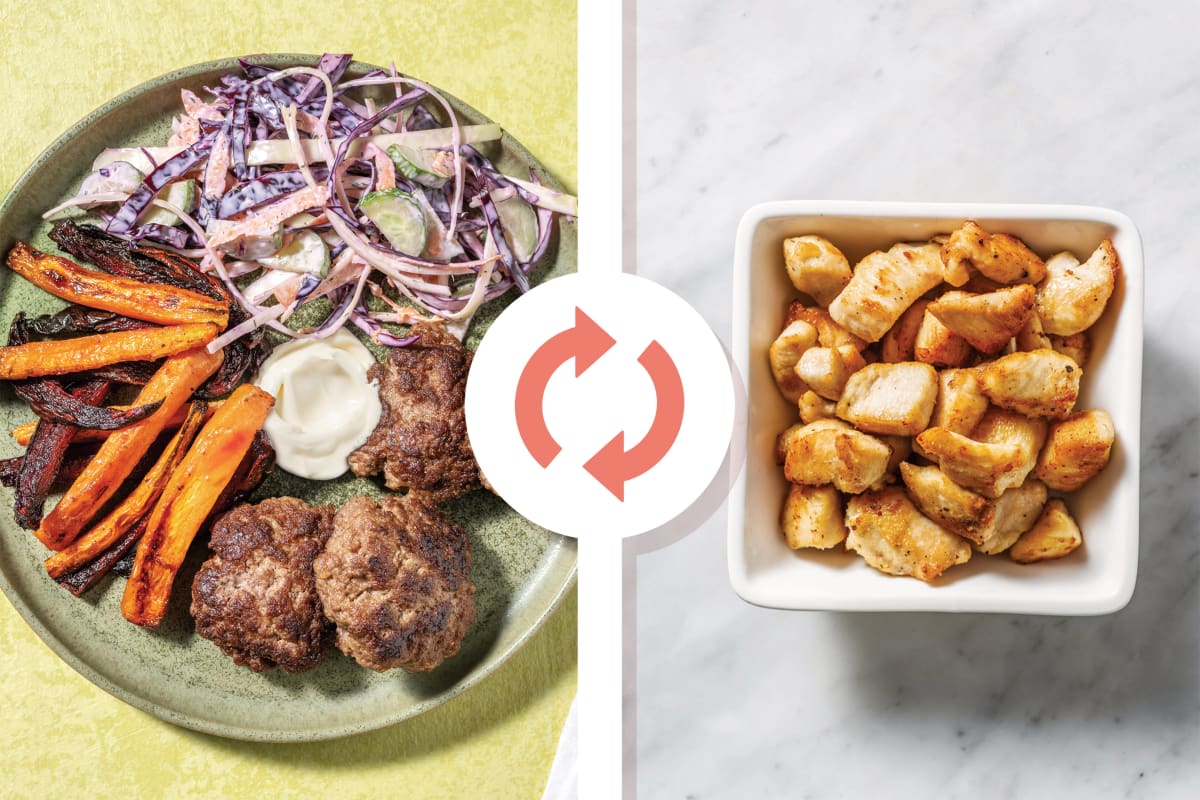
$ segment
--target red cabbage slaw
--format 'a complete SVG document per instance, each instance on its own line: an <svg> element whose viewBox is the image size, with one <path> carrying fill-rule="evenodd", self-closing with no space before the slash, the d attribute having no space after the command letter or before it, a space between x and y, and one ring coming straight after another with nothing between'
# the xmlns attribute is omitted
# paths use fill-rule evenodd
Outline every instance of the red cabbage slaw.
<svg viewBox="0 0 1200 800"><path fill-rule="evenodd" d="M501 138L499 125L461 125L451 105L432 86L389 70L373 70L358 78L342 80L352 56L326 53L315 67L268 68L241 58L242 73L222 76L204 99L185 89L182 93L184 113L174 119L171 139L164 147L112 148L99 154L78 195L44 214L47 218L71 207L97 208L108 232L134 243L145 240L200 260L201 269L217 274L249 317L208 345L214 351L265 325L291 338L325 338L349 322L382 345L403 346L414 340L391 333L382 326L441 318L460 338L478 307L515 287L523 292L529 289L529 274L547 250L556 215L577 216L576 198L543 186L531 168L527 180L502 174L474 145ZM400 250L362 210L363 199L394 191L421 210L425 244ZM297 237L317 235L326 250L325 266L320 272L278 267L279 256ZM294 311L320 298L328 298L334 309L319 325L294 331L285 324ZM500 204L528 205L524 215L537 226L518 233L499 210ZM194 205L171 202L169 189L185 182L194 190ZM386 101L358 95L354 90L371 86L391 90ZM368 310L366 292L379 299L387 310ZM521 232L530 240L523 249L513 245ZM441 124L427 105L440 110L449 124ZM255 275L249 286L234 279Z"/></svg>

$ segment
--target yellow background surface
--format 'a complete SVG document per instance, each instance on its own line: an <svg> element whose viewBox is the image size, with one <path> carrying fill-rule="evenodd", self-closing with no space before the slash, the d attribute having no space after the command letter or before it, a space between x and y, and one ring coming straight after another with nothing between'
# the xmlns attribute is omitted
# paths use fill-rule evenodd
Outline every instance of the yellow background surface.
<svg viewBox="0 0 1200 800"><path fill-rule="evenodd" d="M0 602L0 797L150 798L154 797L539 798L576 685L575 593L516 656L471 691L419 717L384 730L330 742L295 745L246 744L178 729L112 698L75 673L39 641L4 598ZM5 77L0 125L0 191L6 192L37 154L87 112L120 92L172 69L203 61L258 52L352 52L358 60L396 66L450 92L502 124L573 192L576 181L576 15L574 2L547 0L471 2L385 0L367 5L295 2L144 2L128 4L63 0L53 3L5 0L0 6L0 53Z"/></svg>

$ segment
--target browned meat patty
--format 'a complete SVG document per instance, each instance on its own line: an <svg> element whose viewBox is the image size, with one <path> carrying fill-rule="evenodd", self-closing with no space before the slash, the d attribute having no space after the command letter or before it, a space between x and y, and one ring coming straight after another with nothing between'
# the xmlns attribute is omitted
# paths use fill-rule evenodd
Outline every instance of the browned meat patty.
<svg viewBox="0 0 1200 800"><path fill-rule="evenodd" d="M363 666L380 672L397 666L409 671L429 671L457 652L464 635L476 616L475 589L469 578L471 558L470 542L465 530L437 511L424 496L386 497L378 502L362 496L350 500L334 517L334 530L324 550L313 562L316 584L326 614L337 626L336 646Z"/></svg>
<svg viewBox="0 0 1200 800"><path fill-rule="evenodd" d="M383 472L386 486L393 490L408 489L428 493L437 502L464 494L480 487L480 473L468 440L463 406L467 376L473 354L438 323L417 323L410 332L421 337L409 347L391 349L388 360L372 367L368 375L379 382L382 411L380 422L365 444L350 455L348 460L354 475L367 476Z"/></svg>
<svg viewBox="0 0 1200 800"><path fill-rule="evenodd" d="M241 504L216 520L209 544L214 553L203 565L193 581L191 610L198 634L212 641L236 662L260 673L277 666L289 673L303 672L318 666L333 635L324 615L313 577L312 561L323 549L333 530L333 508L329 506L312 507L294 497L270 498L256 505Z"/></svg>

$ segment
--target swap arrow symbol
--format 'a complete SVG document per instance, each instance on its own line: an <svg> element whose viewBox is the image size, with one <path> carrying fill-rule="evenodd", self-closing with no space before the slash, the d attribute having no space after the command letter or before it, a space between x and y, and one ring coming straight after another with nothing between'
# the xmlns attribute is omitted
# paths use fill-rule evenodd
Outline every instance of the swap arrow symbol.
<svg viewBox="0 0 1200 800"><path fill-rule="evenodd" d="M598 324L576 306L574 326L555 334L537 349L526 364L518 380L515 396L515 414L519 434L527 450L542 468L548 467L562 449L547 428L544 413L544 395L551 377L567 360L575 359L575 376L578 377L616 344L615 340Z"/></svg>
<svg viewBox="0 0 1200 800"><path fill-rule="evenodd" d="M629 450L625 450L624 431L620 432L584 464L584 468L619 500L623 502L625 483L647 472L660 462L674 444L682 425L684 409L684 389L678 369L669 354L658 341L654 339L637 360L652 379L656 394L656 414L649 430L642 440Z"/></svg>

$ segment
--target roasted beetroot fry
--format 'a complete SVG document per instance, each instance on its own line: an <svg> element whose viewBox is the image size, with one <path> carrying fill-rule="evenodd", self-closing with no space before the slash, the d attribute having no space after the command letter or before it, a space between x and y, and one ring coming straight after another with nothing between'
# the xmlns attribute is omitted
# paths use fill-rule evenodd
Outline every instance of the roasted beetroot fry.
<svg viewBox="0 0 1200 800"><path fill-rule="evenodd" d="M121 535L119 539L93 560L72 572L64 574L56 578L56 582L77 597L96 584L119 564L137 541L143 536L148 518L143 517Z"/></svg>
<svg viewBox="0 0 1200 800"><path fill-rule="evenodd" d="M149 471L134 490L100 522L64 549L51 555L44 563L48 573L53 579L79 569L103 553L151 510L171 474L180 462L206 417L205 403L190 403L185 421Z"/></svg>
<svg viewBox="0 0 1200 800"><path fill-rule="evenodd" d="M37 425L37 420L16 427L10 432L16 443L26 447ZM93 442L102 441L109 435L110 431L95 429L80 429L74 437L73 442ZM177 429L183 422L189 410L189 406L182 406L163 428L166 430ZM206 404L208 416L220 405L220 400ZM118 405L110 407L116 410L128 410L129 406ZM0 470L0 481L4 473Z"/></svg>
<svg viewBox="0 0 1200 800"><path fill-rule="evenodd" d="M30 331L41 336L50 337L135 330L150 327L149 323L132 319L112 312L95 309L80 305L72 305L55 314L38 316L29 320L28 325Z"/></svg>
<svg viewBox="0 0 1200 800"><path fill-rule="evenodd" d="M99 378L109 380L115 383L141 386L148 382L161 365L160 361L147 362L139 361L131 361L97 368L86 372L63 377L73 380L91 378Z"/></svg>
<svg viewBox="0 0 1200 800"><path fill-rule="evenodd" d="M77 446L81 440L78 432L74 442L55 475L51 490L65 489L79 476L95 454L95 447ZM17 477L24 462L25 455L0 460L0 486L15 488Z"/></svg>
<svg viewBox="0 0 1200 800"><path fill-rule="evenodd" d="M216 371L222 361L222 353L210 354L203 347L168 359L152 379L140 392L135 402L141 406L159 400L162 404L156 412L142 421L112 433L101 446L95 457L54 508L43 520L36 534L45 545L55 550L61 549L74 540L131 473L170 420L188 400L197 387Z"/></svg>
<svg viewBox="0 0 1200 800"><path fill-rule="evenodd" d="M113 236L93 225L77 225L70 220L55 222L48 236L66 252L110 274L135 280L179 286L202 292L198 283L172 283L179 278L169 269L154 259L145 256L130 248L129 243Z"/></svg>
<svg viewBox="0 0 1200 800"><path fill-rule="evenodd" d="M20 526L27 529L36 529L42 519L45 502L69 447L78 429L72 425L44 419L38 422L16 478L14 496L14 517ZM69 396L87 408L96 408L91 404L103 402L110 385L105 381L91 381L73 389Z"/></svg>
<svg viewBox="0 0 1200 800"><path fill-rule="evenodd" d="M14 385L14 389L19 396L28 402L32 410L44 421L72 425L79 428L109 431L118 429L139 421L154 413L158 406L154 403L130 408L118 409L94 405L66 390L56 381L35 380L27 383L23 382Z"/></svg>
<svg viewBox="0 0 1200 800"><path fill-rule="evenodd" d="M144 627L157 627L166 613L172 586L191 542L208 517L226 486L233 477L274 404L274 398L268 393L248 384L239 387L205 425L162 492L149 518L121 604L124 618Z"/></svg>
<svg viewBox="0 0 1200 800"><path fill-rule="evenodd" d="M195 349L213 340L219 331L215 325L200 323L86 336L73 339L36 342L0 348L0 379L11 380L79 372L127 361L151 361Z"/></svg>
<svg viewBox="0 0 1200 800"><path fill-rule="evenodd" d="M229 320L229 305L190 290L111 275L82 267L65 258L39 251L22 242L17 242L7 255L7 264L11 270L45 291L67 301L120 314L127 317L161 325L180 325L192 323L209 323L223 329Z"/></svg>

